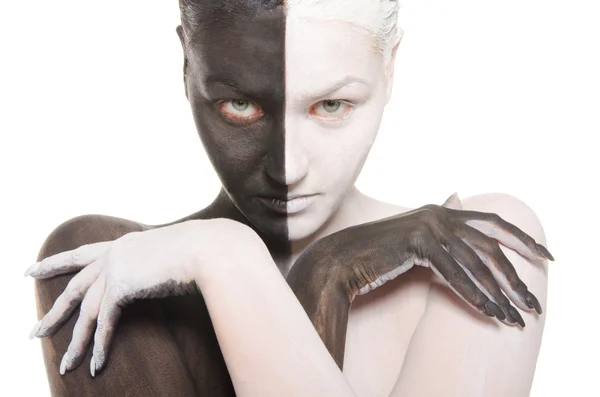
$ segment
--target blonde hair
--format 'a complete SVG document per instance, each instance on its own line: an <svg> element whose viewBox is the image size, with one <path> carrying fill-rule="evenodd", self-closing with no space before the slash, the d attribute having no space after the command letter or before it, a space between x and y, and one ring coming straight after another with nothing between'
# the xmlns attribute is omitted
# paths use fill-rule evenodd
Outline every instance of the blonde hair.
<svg viewBox="0 0 600 397"><path fill-rule="evenodd" d="M365 28L373 33L375 49L383 54L386 67L389 63L393 49L401 39L403 31L398 27L398 14L400 6L398 0L225 0L217 7L236 12L251 12L261 9L270 9L283 6L288 17L292 16L310 18L321 20L342 20ZM181 17L185 35L187 41L198 27L202 25L202 18L210 18L210 13L216 9L210 0L180 0Z"/></svg>
<svg viewBox="0 0 600 397"><path fill-rule="evenodd" d="M401 39L403 31L398 27L398 15L400 6L398 0L284 0L288 16L301 17L325 20L342 20L365 28L373 33L376 49L383 54L386 67L389 63L393 49Z"/></svg>

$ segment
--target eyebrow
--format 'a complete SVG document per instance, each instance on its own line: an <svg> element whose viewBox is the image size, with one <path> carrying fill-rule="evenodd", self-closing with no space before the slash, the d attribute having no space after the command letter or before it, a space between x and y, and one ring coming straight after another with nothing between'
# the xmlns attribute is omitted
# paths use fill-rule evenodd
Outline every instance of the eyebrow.
<svg viewBox="0 0 600 397"><path fill-rule="evenodd" d="M352 75L346 75L344 78L338 81L323 89L316 91L300 91L297 96L297 98L302 99L310 99L327 97L328 96L344 87L353 83L357 83L366 85L370 84L368 80Z"/></svg>

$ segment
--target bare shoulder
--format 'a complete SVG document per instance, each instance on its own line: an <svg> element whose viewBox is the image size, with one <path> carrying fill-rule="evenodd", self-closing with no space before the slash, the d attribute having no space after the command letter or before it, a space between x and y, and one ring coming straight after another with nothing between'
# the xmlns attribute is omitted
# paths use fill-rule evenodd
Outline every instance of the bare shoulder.
<svg viewBox="0 0 600 397"><path fill-rule="evenodd" d="M541 344L547 306L547 262L533 263L522 257L516 252L501 245L502 250L522 281L539 301L544 311L540 316L533 311L519 311L527 325L524 329L514 326L509 326L474 313L462 300L443 283L432 283L425 312L414 334L400 375L391 396L418 395L486 396L490 397L513 396L525 397L529 395ZM511 195L496 193L489 193L461 199L463 209L496 214L519 228L545 246L544 230L535 212L523 201ZM432 373L437 373L436 382L429 382L427 377Z"/></svg>
<svg viewBox="0 0 600 397"><path fill-rule="evenodd" d="M71 219L64 222L55 228L45 240L38 254L38 261L44 258L60 252L71 250L83 245L104 241L109 241L114 240L130 232L146 230L153 227L125 219L102 215L83 215Z"/></svg>
<svg viewBox="0 0 600 397"><path fill-rule="evenodd" d="M538 217L532 208L520 199L508 194L500 193L487 193L460 199L463 205L463 209L484 212L495 213L505 220L513 224L518 227L533 238L542 245L546 245L546 239L543 227Z"/></svg>

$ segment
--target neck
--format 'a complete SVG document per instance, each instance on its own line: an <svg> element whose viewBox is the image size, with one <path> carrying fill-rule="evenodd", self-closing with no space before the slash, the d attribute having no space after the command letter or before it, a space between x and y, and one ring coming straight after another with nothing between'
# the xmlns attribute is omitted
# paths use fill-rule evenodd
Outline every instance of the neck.
<svg viewBox="0 0 600 397"><path fill-rule="evenodd" d="M318 230L303 239L291 241L282 239L278 236L274 236L266 234L257 229L238 209L232 202L223 188L211 205L202 212L211 217L224 217L238 221L251 227L261 238L265 243L278 267L285 276L297 258L314 242L330 234L365 221L361 217L368 205L370 199L359 191L356 187L352 187L340 205L326 223L321 226Z"/></svg>
<svg viewBox="0 0 600 397"><path fill-rule="evenodd" d="M362 222L361 215L365 213L364 209L366 209L369 198L362 193L354 186L353 186L339 206L332 215L317 231L303 239L291 241L292 250L291 250L294 260L305 250L312 244L318 240L329 235L346 228Z"/></svg>

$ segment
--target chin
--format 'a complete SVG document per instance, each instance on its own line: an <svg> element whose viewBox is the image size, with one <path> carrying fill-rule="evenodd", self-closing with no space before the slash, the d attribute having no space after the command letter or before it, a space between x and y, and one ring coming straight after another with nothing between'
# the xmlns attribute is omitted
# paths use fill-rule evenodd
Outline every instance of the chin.
<svg viewBox="0 0 600 397"><path fill-rule="evenodd" d="M326 222L328 218L327 213L320 211L301 213L288 216L287 222L288 226L288 239L291 241L297 241L306 239L317 233Z"/></svg>

